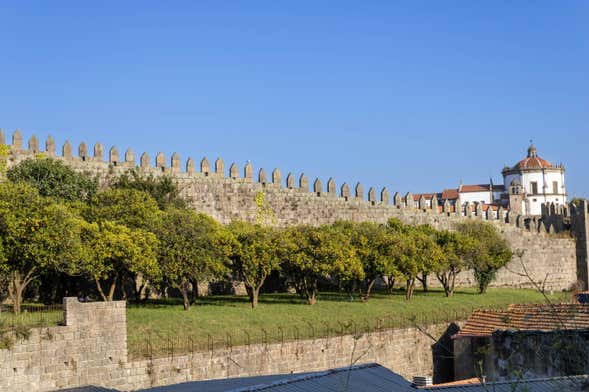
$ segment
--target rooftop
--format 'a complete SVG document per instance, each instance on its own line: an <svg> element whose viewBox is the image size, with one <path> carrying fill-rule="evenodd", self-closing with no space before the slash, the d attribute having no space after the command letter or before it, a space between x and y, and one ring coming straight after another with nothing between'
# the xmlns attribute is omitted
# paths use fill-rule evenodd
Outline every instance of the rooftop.
<svg viewBox="0 0 589 392"><path fill-rule="evenodd" d="M478 310L472 313L464 326L453 338L470 337L483 337L490 336L496 331L506 330L548 332L555 330L570 330L589 329L589 306L580 304L559 304L555 305L541 304L537 305L531 304L518 304L509 306L507 310L500 311L492 310Z"/></svg>

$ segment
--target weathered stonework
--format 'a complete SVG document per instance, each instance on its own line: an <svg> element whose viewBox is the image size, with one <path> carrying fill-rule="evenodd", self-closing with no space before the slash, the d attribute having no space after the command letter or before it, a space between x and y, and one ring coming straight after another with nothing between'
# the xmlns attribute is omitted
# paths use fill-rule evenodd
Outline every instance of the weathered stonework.
<svg viewBox="0 0 589 392"><path fill-rule="evenodd" d="M369 200L365 200L363 186L359 183L355 186L353 198L346 183L341 187L341 198L334 193L335 181L331 178L325 193L320 178L314 181L313 191L309 192L309 181L306 175L300 174L298 188L294 183L294 176L289 173L284 188L278 170L272 172L272 183L268 183L264 172L259 182L253 181L253 165L249 162L241 179L236 163L232 164L227 178L221 158L215 162L215 174L211 173L210 163L206 157L202 159L199 173L190 169L193 161L189 158L188 171L182 172L177 154L172 159L172 169L167 167L164 154L158 153L154 168L147 153L141 155L140 171L156 175L171 175L178 181L182 193L196 211L210 215L222 223L228 223L236 219L255 221L258 206L255 201L257 193L263 192L265 202L273 211L274 223L279 226L302 224L315 225L334 222L338 220L385 222L393 216L408 224L430 224L439 229L453 229L456 224L467 219L482 219L494 224L515 250L525 251L522 260L516 258L505 268L499 272L495 286L532 287L527 277L521 276L521 260L535 280L544 284L547 289L560 290L569 288L577 279L577 266L580 278L587 282L587 240L575 243L564 225L551 225L546 231L525 217L507 211L497 215L484 213L480 207L467 205L463 211L450 212L445 206L442 211L428 207L424 200L417 204L409 192L403 198L398 191L393 198L393 205L389 204L388 192L381 192L381 202L376 200L376 191L372 187L368 194ZM134 164L122 165L104 162L101 155L102 147L98 142L95 147L95 159L72 157L71 147L67 141L60 159L75 169L95 175L103 179L134 168ZM24 151L17 146L12 149L9 166L34 156L30 151ZM458 277L458 285L472 285L473 281L471 273L463 272ZM584 234L587 239L587 226L583 222ZM17 141L22 138L18 133L13 139ZM581 236L583 229L573 231ZM432 279L432 285L438 283Z"/></svg>
<svg viewBox="0 0 589 392"><path fill-rule="evenodd" d="M11 350L0 350L0 390L15 392L50 391L63 388L72 388L89 385L128 390L192 381L233 377L278 374L314 371L349 366L352 360L357 363L377 362L408 378L414 375L432 375L434 371L433 342L430 336L437 338L444 336L448 325L444 324L423 327L423 332L417 328L386 330L354 336L348 335L271 344L259 344L206 351L168 357L129 361L127 355L125 301L88 303L80 303L74 298L64 298L66 326L34 329L28 340L19 340Z"/></svg>

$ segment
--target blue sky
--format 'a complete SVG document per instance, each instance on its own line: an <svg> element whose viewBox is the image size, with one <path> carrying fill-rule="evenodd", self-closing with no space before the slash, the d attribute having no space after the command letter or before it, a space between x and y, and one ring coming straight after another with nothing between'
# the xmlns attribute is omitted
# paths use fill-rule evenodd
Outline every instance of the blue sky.
<svg viewBox="0 0 589 392"><path fill-rule="evenodd" d="M107 149L114 144L122 151L131 146L137 153L178 152L182 158L223 157L227 167L233 160L242 167L249 158L256 168L280 168L283 172L306 173L311 179L335 177L338 186L344 181L401 192L428 192L463 183L487 182L490 176L499 181L501 168L524 157L529 139L533 139L541 156L555 163L565 162L569 196L589 196L589 23L589 2L581 1L271 1L146 1L65 2L4 1L0 3L0 127L10 134L18 126L26 138L34 133L43 140L50 133L60 145L68 138L72 143L101 141Z"/></svg>

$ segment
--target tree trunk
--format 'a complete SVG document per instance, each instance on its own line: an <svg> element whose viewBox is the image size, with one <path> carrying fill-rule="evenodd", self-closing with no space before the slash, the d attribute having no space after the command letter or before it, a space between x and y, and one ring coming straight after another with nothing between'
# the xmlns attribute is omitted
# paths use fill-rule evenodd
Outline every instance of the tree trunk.
<svg viewBox="0 0 589 392"><path fill-rule="evenodd" d="M414 287L415 282L415 278L410 278L412 279L407 279L406 287L406 291L405 296L407 300L410 300L412 298Z"/></svg>
<svg viewBox="0 0 589 392"><path fill-rule="evenodd" d="M32 281L33 277L34 269L24 275L19 271L14 271L12 274L11 281L8 288L8 293L11 300L13 304L13 310L15 314L20 314L24 291L31 281Z"/></svg>
<svg viewBox="0 0 589 392"><path fill-rule="evenodd" d="M421 278L417 277L417 279L421 282L423 289L424 292L428 292L428 287L427 280L428 274L424 273L422 273L422 277Z"/></svg>
<svg viewBox="0 0 589 392"><path fill-rule="evenodd" d="M307 301L309 305L314 305L317 301L317 279L312 279L311 283L309 284L305 283L305 290Z"/></svg>
<svg viewBox="0 0 589 392"><path fill-rule="evenodd" d="M98 291L101 297L104 302L109 302L113 301L114 295L116 288L118 276L117 274L112 280L109 288L108 295L107 295L103 289L102 285L99 278L95 277L95 283Z"/></svg>
<svg viewBox="0 0 589 392"><path fill-rule="evenodd" d="M188 289L188 284L189 283L185 282L184 283L180 285L179 289L182 295L183 301L183 307L185 311L191 310L190 309L190 301Z"/></svg>
<svg viewBox="0 0 589 392"><path fill-rule="evenodd" d="M396 278L392 275L390 276L382 275L383 281L387 282L386 283L386 286L389 293L392 293L394 289L395 279Z"/></svg>
<svg viewBox="0 0 589 392"><path fill-rule="evenodd" d="M252 287L251 289L251 293L250 297L251 305L252 309L256 308L258 304L259 294L259 293L261 286L257 286L259 287Z"/></svg>

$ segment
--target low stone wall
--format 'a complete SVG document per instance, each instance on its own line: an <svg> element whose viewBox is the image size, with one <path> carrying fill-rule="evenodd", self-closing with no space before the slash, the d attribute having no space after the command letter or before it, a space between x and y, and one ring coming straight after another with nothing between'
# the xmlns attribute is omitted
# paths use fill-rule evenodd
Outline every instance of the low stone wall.
<svg viewBox="0 0 589 392"><path fill-rule="evenodd" d="M406 377L417 375L432 375L434 371L434 352L439 352L440 348L432 349L434 342L430 336L437 338L444 336L447 326L443 325L383 331L355 336L349 335L345 336L271 344L260 344L160 358L148 359L129 362L127 355L125 303L120 301L108 303L80 303L74 298L66 298L64 302L66 315L66 326L34 329L28 339L17 341L13 348L0 351L0 391L20 392L51 391L58 389L92 385L127 390L191 381L220 378L314 371L369 362L376 362ZM448 353L442 353L441 357L449 357ZM437 368L444 368L436 363Z"/></svg>
<svg viewBox="0 0 589 392"><path fill-rule="evenodd" d="M444 335L447 324L428 326L422 331L416 328L389 330L378 333L370 333L355 337L350 335L312 340L296 341L264 345L260 344L210 352L204 352L172 357L137 361L129 363L129 375L127 389L144 388L200 380L316 371L349 366L353 364L376 362L409 379L415 375L433 375L434 370L432 348L434 342L427 334L438 338Z"/></svg>
<svg viewBox="0 0 589 392"><path fill-rule="evenodd" d="M64 298L65 314L65 326L33 329L29 338L17 341L12 349L0 350L0 391L23 392L46 391L85 385L124 385L127 377L126 306L124 301L88 303L81 303L75 298Z"/></svg>

